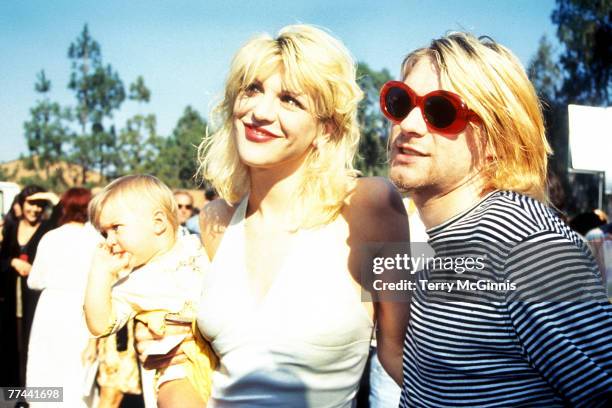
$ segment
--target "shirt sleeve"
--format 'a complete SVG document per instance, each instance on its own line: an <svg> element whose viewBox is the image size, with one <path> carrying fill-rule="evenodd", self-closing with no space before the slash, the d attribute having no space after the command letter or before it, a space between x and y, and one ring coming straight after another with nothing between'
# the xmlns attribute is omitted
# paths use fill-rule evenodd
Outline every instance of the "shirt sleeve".
<svg viewBox="0 0 612 408"><path fill-rule="evenodd" d="M585 245L571 241L553 232L542 232L517 245L509 254L506 264L506 279L516 284L516 290L508 292L507 300L509 317L529 362L570 406L604 406L612 394L612 307L605 295L594 260Z"/></svg>

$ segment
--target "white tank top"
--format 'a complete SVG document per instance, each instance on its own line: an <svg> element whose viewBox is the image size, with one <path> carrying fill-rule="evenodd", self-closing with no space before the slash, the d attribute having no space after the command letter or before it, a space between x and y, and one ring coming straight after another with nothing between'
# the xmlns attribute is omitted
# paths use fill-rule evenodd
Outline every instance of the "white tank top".
<svg viewBox="0 0 612 408"><path fill-rule="evenodd" d="M318 229L299 231L284 264L263 299L257 301L247 286L245 259L245 245L244 220L248 200L244 199L237 208L226 231L205 279L197 321L199 329L210 342L220 358L220 366L214 374L212 396L208 407L351 407L367 359L373 324L353 282L347 266L349 251L347 245L348 227L340 217L335 222Z"/></svg>

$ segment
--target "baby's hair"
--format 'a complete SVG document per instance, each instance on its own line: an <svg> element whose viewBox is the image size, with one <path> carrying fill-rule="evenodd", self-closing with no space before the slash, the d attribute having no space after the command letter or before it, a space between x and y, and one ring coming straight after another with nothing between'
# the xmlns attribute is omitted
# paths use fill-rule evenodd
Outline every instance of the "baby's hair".
<svg viewBox="0 0 612 408"><path fill-rule="evenodd" d="M178 230L177 205L172 192L164 183L155 177L150 175L127 175L119 178L113 181L103 188L91 201L89 205L89 219L96 229L101 230L100 217L104 206L110 202L116 200L121 200L129 205L133 205L136 211L140 206L139 202L148 202L153 208L157 208L163 211L174 231Z"/></svg>

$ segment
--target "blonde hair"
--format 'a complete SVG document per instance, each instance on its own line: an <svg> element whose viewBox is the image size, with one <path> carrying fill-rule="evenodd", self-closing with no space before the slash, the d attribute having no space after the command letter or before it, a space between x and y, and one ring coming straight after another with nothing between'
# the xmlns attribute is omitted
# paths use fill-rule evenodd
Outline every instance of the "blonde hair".
<svg viewBox="0 0 612 408"><path fill-rule="evenodd" d="M429 47L415 50L406 57L402 65L402 79L406 77L419 60L428 56L438 69L442 86L458 93L469 107L479 116L480 120L469 125L478 132L482 131L487 151L494 159L485 165L483 170L484 190L505 189L523 193L544 202L548 201L546 189L547 157L552 152L546 138L541 106L535 90L528 78L522 65L510 50L487 37L477 38L470 34L457 32L432 41Z"/></svg>
<svg viewBox="0 0 612 408"><path fill-rule="evenodd" d="M356 66L349 52L341 42L322 30L308 25L293 25L282 28L275 39L265 34L254 37L241 47L234 56L226 82L223 98L210 115L212 126L217 128L199 145L200 177L210 181L221 197L231 203L236 203L249 192L249 168L240 161L233 136L233 110L235 101L252 81L264 79L275 72L283 71L283 87L294 93L306 93L312 102L314 119L319 122L319 135L331 129L331 136L316 148L311 147L305 159L303 176L292 207L294 227L306 228L326 224L337 217L345 200L354 187L357 173L352 164L359 144L359 130L357 120L357 105L364 95L356 82Z"/></svg>
<svg viewBox="0 0 612 408"><path fill-rule="evenodd" d="M116 200L120 200L126 204L135 206L136 203L144 201L149 203L153 208L162 210L166 216L174 232L178 230L177 205L172 192L165 184L155 177L150 175L129 175L116 179L103 188L91 201L88 209L89 215L89 219L96 229L101 230L100 217L104 206L111 202L116 202Z"/></svg>

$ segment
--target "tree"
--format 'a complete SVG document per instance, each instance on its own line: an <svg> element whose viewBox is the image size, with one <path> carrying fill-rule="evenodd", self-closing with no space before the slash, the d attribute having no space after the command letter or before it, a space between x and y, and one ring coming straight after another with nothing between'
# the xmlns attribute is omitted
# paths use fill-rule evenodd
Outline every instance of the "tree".
<svg viewBox="0 0 612 408"><path fill-rule="evenodd" d="M563 174L567 168L568 146L567 131L565 123L567 122L566 106L558 100L559 93L562 80L562 73L559 65L554 59L554 52L552 44L549 42L546 36L542 36L540 40L538 49L535 55L531 58L527 70L529 78L532 82L539 96L542 101L545 123L547 130L547 137L554 153L550 165L556 174Z"/></svg>
<svg viewBox="0 0 612 408"><path fill-rule="evenodd" d="M388 136L389 125L380 112L379 105L379 91L384 83L392 78L386 69L377 72L371 69L366 63L358 62L357 77L358 83L364 93L364 98L360 103L358 109L358 120L361 132L361 136L358 153L355 164L357 169L361 171L363 175L386 175L387 150L386 147Z"/></svg>
<svg viewBox="0 0 612 408"><path fill-rule="evenodd" d="M116 170L117 175L140 173L154 173L158 170L157 165L160 152L164 144L165 140L157 135L156 126L156 116L153 114L145 114L139 113L128 119L125 126L121 131L119 136L117 161L114 165ZM141 104L149 102L151 97L151 92L146 86L142 76L138 76L136 80L129 86L130 92L128 98Z"/></svg>
<svg viewBox="0 0 612 408"><path fill-rule="evenodd" d="M112 126L105 130L104 119L112 118L112 113L120 107L125 98L125 90L122 82L117 72L112 69L111 65L103 65L100 45L91 36L86 24L79 37L69 47L68 56L72 61L72 71L68 87L75 92L77 103L76 112L81 128L81 133L74 141L73 159L83 167L82 182L86 183L86 171L96 165L101 173L105 174L108 166L113 160L112 156L116 145L116 137Z"/></svg>
<svg viewBox="0 0 612 408"><path fill-rule="evenodd" d="M138 102L150 102L151 93L149 89L145 86L144 80L142 76L138 76L134 83L130 84L129 91L129 99L134 100Z"/></svg>
<svg viewBox="0 0 612 408"><path fill-rule="evenodd" d="M555 9L552 15L552 22L558 25L557 32L558 39L564 46L564 51L560 58L560 63L564 69L564 79L561 89L560 98L566 103L572 103L592 105L610 105L612 92L612 0L557 0Z"/></svg>
<svg viewBox="0 0 612 408"><path fill-rule="evenodd" d="M198 166L197 157L197 148L205 135L207 126L206 122L198 112L190 106L187 105L172 134L167 140L161 151L157 164L158 171L156 175L169 185L175 188L194 188L196 185L194 177L197 171Z"/></svg>
<svg viewBox="0 0 612 408"><path fill-rule="evenodd" d="M545 35L540 38L538 50L535 55L531 58L527 69L528 75L535 87L540 97L548 103L555 101L561 79L561 71L558 64L554 60L553 51L553 47Z"/></svg>
<svg viewBox="0 0 612 408"><path fill-rule="evenodd" d="M119 136L118 161L115 166L118 175L141 173L154 173L158 171L157 163L162 147L164 143L164 139L157 135L156 128L156 118L154 114L146 115L138 114L127 120L125 128L122 129Z"/></svg>
<svg viewBox="0 0 612 408"><path fill-rule="evenodd" d="M70 110L62 109L59 104L51 101L47 95L51 89L51 82L46 76L43 69L38 74L35 89L42 97L30 111L30 119L24 123L24 133L30 156L27 162L32 168L38 171L44 169L47 180L51 177L50 167L64 159L64 147L69 138L70 133L67 122L70 118Z"/></svg>
<svg viewBox="0 0 612 408"><path fill-rule="evenodd" d="M593 205L588 200L593 197L586 193L591 183L587 179L568 176L568 121L567 104L572 103L590 105L610 105L612 59L612 0L556 0L556 7L552 15L552 20L557 26L557 37L560 42L562 49L558 62L554 62L552 48L546 39L541 40L536 56L531 60L528 71L532 80L544 102L544 114L548 139L553 148L554 154L550 161L549 172L564 188L567 199L565 203L555 203L557 207L571 213L583 210Z"/></svg>

